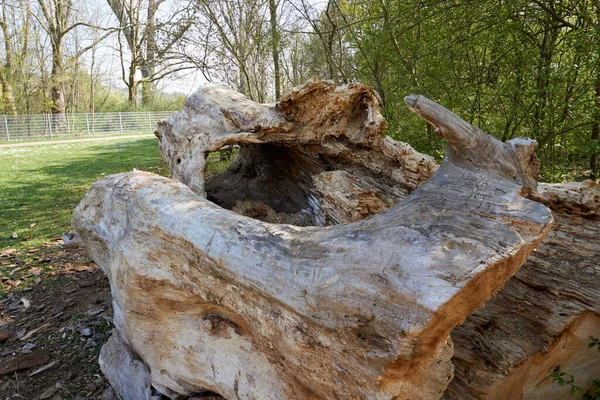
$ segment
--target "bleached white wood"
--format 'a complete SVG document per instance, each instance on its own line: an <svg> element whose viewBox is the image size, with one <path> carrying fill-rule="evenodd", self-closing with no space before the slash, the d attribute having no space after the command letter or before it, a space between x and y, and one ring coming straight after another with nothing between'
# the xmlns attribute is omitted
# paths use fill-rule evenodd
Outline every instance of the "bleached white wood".
<svg viewBox="0 0 600 400"><path fill-rule="evenodd" d="M213 150L232 142L286 145L293 155L289 168L301 173L317 153L329 166L343 155L343 172L374 177L378 158L397 157L398 169L388 171L412 190L426 174L412 171L400 157L418 161L418 153L380 136L384 127L374 93L361 86L337 88L328 83L312 82L286 96L277 106L258 105L225 89L207 89L193 97L183 110L159 128L161 151L178 181L139 171L111 176L94 184L74 212L73 230L91 257L108 273L114 299L116 331L150 369L153 387L164 393L193 394L207 389L230 399L393 399L438 399L452 377L450 331L496 292L519 267L547 233L553 220L547 207L520 195L535 186L537 161L533 155L536 142L521 140L500 143L423 96L409 96L406 104L452 142L444 162L431 178L390 209L357 221L326 227L305 227L268 223L240 215L205 199L204 160L196 154L201 149ZM305 182L310 191L298 191L300 200L311 191L310 182L325 173L317 168ZM248 147L246 155L257 154L266 162L264 147ZM376 191L392 198L393 179ZM341 119L352 116L342 123L330 119L335 106ZM252 160L242 156L241 168ZM186 124L172 121L186 117ZM348 99L332 105L332 99ZM226 176L235 176L235 166Z"/></svg>

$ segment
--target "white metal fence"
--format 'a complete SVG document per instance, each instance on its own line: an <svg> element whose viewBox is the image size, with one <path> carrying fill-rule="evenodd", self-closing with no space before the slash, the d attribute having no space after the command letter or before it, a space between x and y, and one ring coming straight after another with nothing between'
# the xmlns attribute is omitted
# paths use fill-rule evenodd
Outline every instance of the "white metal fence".
<svg viewBox="0 0 600 400"><path fill-rule="evenodd" d="M154 111L152 112L121 112L99 113L76 113L60 115L56 114L22 115L0 115L0 142L15 141L34 139L46 139L95 136L120 135L138 133L153 133L158 121L171 115L172 111Z"/></svg>

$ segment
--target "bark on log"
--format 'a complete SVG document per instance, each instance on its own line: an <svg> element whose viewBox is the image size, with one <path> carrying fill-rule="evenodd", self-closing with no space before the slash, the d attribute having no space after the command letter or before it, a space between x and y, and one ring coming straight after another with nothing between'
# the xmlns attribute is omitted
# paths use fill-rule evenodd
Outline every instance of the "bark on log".
<svg viewBox="0 0 600 400"><path fill-rule="evenodd" d="M485 306L471 315L464 324L456 328L452 334L455 345L455 377L449 387L445 397L449 399L508 399L547 400L568 398L569 386L560 386L551 379L549 374L558 369L575 377L575 384L585 389L589 388L593 379L600 379L600 364L598 351L588 348L591 336L600 337L600 268L598 262L600 251L600 187L592 181L562 185L540 184L534 198L550 207L555 219L554 227L548 236L516 274Z"/></svg>
<svg viewBox="0 0 600 400"><path fill-rule="evenodd" d="M169 396L211 391L230 399L438 399L452 377L450 331L493 295L517 269L548 232L552 219L547 207L520 195L535 187L537 160L533 154L535 142L520 139L501 143L425 97L409 96L406 101L410 109L431 123L450 143L444 162L430 179L393 207L364 219L328 227L305 227L268 223L236 214L204 198L203 194L233 209L240 201L262 203L287 218L297 219L313 194L321 196L310 208L311 223L322 213L330 223L349 221L372 213L356 215L326 198L329 191L345 197L326 183L340 181L339 187L365 189L374 213L416 187L424 174L411 167L429 163L408 148L380 136L384 127L375 93L360 85L337 88L329 83L313 82L283 98L277 106L258 105L224 88L208 88L190 99L183 110L162 124L158 132L162 153L179 182L144 172L116 174L94 184L74 212L73 229L92 258L106 271L112 287L117 337L148 366L153 387ZM225 174L204 182L205 153L234 142L241 143L240 156ZM103 349L104 370L118 370ZM111 345L118 349L119 341L111 338Z"/></svg>

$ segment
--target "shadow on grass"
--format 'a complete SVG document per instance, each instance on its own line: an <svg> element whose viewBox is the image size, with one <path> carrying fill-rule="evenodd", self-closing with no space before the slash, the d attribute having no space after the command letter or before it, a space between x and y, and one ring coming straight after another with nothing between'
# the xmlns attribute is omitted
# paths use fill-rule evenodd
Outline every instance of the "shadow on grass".
<svg viewBox="0 0 600 400"><path fill-rule="evenodd" d="M93 182L107 175L120 172L130 171L134 168L168 176L168 169L160 157L155 138L144 138L143 139L113 142L94 142L59 145L46 145L24 148L16 153L0 157L0 168L9 174L0 178L0 249L12 247L21 248L37 245L69 230L72 211ZM20 236L16 241L10 237L14 231ZM27 236L31 238L27 243L20 240Z"/></svg>
<svg viewBox="0 0 600 400"><path fill-rule="evenodd" d="M98 179L106 175L135 169L145 170L156 173L168 174L168 169L160 157L155 139L144 139L140 140L106 144L108 143L90 145L89 152L71 160L66 161L60 164L50 165L37 169L37 170L49 177L55 177L66 183L89 183L91 179Z"/></svg>

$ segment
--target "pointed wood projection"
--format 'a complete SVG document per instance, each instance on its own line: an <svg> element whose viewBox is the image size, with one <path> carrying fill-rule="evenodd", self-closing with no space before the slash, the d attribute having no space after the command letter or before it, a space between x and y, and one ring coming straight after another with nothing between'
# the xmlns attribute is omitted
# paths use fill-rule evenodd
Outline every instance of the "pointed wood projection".
<svg viewBox="0 0 600 400"><path fill-rule="evenodd" d="M183 109L159 125L160 150L177 181L139 171L114 175L94 184L74 212L73 230L89 254L107 273L113 293L115 333L100 355L102 368L119 394L133 398L150 398L150 386L171 398L210 391L229 399L438 399L453 376L451 330L485 302L512 276L547 233L553 220L546 206L521 196L535 187L539 163L533 154L535 142L522 139L502 143L421 95L406 97L408 108L430 123L449 143L446 158L434 175L418 186L434 170L433 160L381 135L385 125L375 93L360 84L340 87L315 80L283 97L277 105L259 105L226 88L208 87L191 97ZM240 143L240 155L224 173L205 179L205 153L232 143ZM229 209L247 211L256 217L298 224L271 223L244 216Z"/></svg>
<svg viewBox="0 0 600 400"><path fill-rule="evenodd" d="M558 369L575 377L575 384L587 390L595 379L600 378L600 352L588 347L591 337L600 337L600 267L598 261L600 250L600 186L591 181L580 183L557 184L540 184L534 198L550 207L556 220L551 232L523 266L485 307L475 312L451 334L455 344L454 363L456 367L455 377L447 391L446 398L459 400L476 399L510 399L545 400L569 398L570 385L561 386L548 376Z"/></svg>

